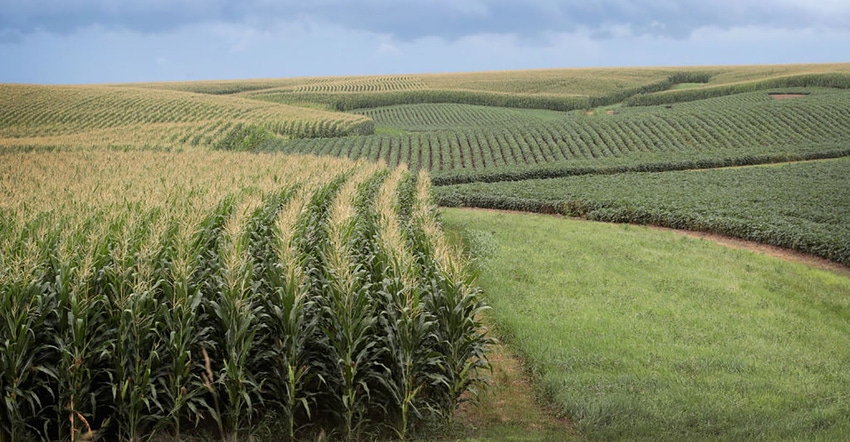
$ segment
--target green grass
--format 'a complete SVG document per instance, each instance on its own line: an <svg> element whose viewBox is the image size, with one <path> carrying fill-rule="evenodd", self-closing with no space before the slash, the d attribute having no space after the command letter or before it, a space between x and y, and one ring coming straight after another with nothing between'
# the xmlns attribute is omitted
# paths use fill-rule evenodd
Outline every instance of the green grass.
<svg viewBox="0 0 850 442"><path fill-rule="evenodd" d="M850 433L848 397L850 350L846 344L850 328L850 281L848 277L669 233L637 227L575 221L556 217L448 209L441 211L445 227L456 235L475 232L479 243L495 245L479 281L493 307L491 314L504 338L523 353L537 375L540 387L573 422L586 440L838 440Z"/></svg>

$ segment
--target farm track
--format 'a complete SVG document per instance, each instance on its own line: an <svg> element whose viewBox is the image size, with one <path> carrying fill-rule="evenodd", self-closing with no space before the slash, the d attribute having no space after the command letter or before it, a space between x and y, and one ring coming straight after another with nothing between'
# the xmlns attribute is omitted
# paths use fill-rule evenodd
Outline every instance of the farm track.
<svg viewBox="0 0 850 442"><path fill-rule="evenodd" d="M760 243L720 234L680 229L676 229L655 225L629 224L638 227L645 227L655 230L670 232L689 237L710 241L723 246L748 251L810 266L816 268L832 271L850 277L850 267L812 255L789 249ZM495 209L472 207L463 207L462 210L522 214L554 217L586 222L599 222L577 217L567 217L560 214L528 212L513 210Z"/></svg>

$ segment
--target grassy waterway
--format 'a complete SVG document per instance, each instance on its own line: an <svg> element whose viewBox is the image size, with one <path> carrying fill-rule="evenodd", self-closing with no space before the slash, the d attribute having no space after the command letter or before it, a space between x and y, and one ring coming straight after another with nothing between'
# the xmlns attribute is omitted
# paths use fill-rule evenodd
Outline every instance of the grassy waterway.
<svg viewBox="0 0 850 442"><path fill-rule="evenodd" d="M639 227L578 221L548 216L451 209L442 210L442 219L449 234L463 235L473 250L483 254L481 283L493 308L490 315L504 341L522 353L535 374L540 392L574 424L583 440L838 440L850 433L850 403L848 399L850 348L846 344L850 331L850 277L671 233Z"/></svg>

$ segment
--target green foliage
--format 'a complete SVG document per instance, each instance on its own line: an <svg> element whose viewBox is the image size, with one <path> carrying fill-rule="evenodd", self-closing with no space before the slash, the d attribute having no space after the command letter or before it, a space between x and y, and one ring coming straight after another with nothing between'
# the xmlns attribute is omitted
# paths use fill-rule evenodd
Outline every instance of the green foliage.
<svg viewBox="0 0 850 442"><path fill-rule="evenodd" d="M252 98L284 104L319 103L333 110L344 112L361 109L408 104L431 103L449 103L532 109L545 109L557 111L566 111L590 107L590 101L587 97L581 96L514 94L484 91L448 90L428 89L430 90L416 90L344 93L288 92L271 91L252 94Z"/></svg>
<svg viewBox="0 0 850 442"><path fill-rule="evenodd" d="M363 112L382 127L397 127L410 132L397 135L378 135L327 140L322 139L274 141L265 146L271 150L383 160L391 166L406 164L411 170L430 170L436 185L481 181L500 181L628 171L656 171L719 167L844 156L849 152L846 143L850 118L846 110L850 96L847 92L814 89L803 99L776 101L761 91L676 105L672 110L662 106L646 108L618 108L616 114L589 118L581 114L494 108L461 105L425 104L375 109Z"/></svg>
<svg viewBox="0 0 850 442"><path fill-rule="evenodd" d="M39 431L38 418L50 404L51 380L57 376L56 369L48 363L47 356L51 345L50 338L46 333L44 320L49 314L49 305L46 298L40 296L41 288L35 281L9 281L3 286L0 301L4 317L0 331L0 362L3 402L2 414L0 414L0 440L9 441L25 440L31 436L33 430Z"/></svg>
<svg viewBox="0 0 850 442"><path fill-rule="evenodd" d="M644 93L635 95L625 100L625 104L629 106L648 106L677 103L692 101L756 91L761 91L779 88L792 88L821 87L841 89L850 89L850 74L840 73L825 73L823 74L811 74L795 75L742 83L707 87L696 89L687 89L658 93ZM678 81L675 83L684 83L692 81ZM693 81L700 83L706 83L702 81Z"/></svg>
<svg viewBox="0 0 850 442"><path fill-rule="evenodd" d="M845 341L850 317L850 279L845 272L827 271L656 229L579 221L558 217L488 211L447 209L440 212L446 232L491 231L499 246L490 264L493 268L478 279L492 308L488 315L506 344L520 352L539 392L551 407L568 419L582 441L632 440L763 441L840 440L850 431L846 396L834 392L844 390L850 379L846 366L850 353Z"/></svg>
<svg viewBox="0 0 850 442"><path fill-rule="evenodd" d="M448 420L464 394L484 381L477 370L485 366L487 338L477 316L485 307L472 277L460 261L445 269L434 232L422 226L435 221L419 209L430 202L418 200L417 180L408 174L387 185L388 170L360 178L350 171L309 185L290 181L263 193L248 180L190 217L205 189L177 186L166 199L123 203L65 214L61 210L32 214L26 207L4 211L0 249L0 318L0 382L3 404L0 420L0 440L107 438L133 441L196 432L201 420L215 421L222 439L239 440L263 420L275 415L292 441L317 430L344 439L408 437L425 424L436 425ZM386 225L394 225L415 240L389 243ZM400 202L378 209L377 194L387 192ZM290 227L280 223L283 211L295 213ZM297 192L304 192L303 207L290 207ZM340 193L350 183L357 191ZM355 216L339 221L348 210Z"/></svg>
<svg viewBox="0 0 850 442"><path fill-rule="evenodd" d="M256 149L265 142L274 138L274 134L266 129L256 125L239 123L223 138L216 144L216 149L232 151L251 151Z"/></svg>
<svg viewBox="0 0 850 442"><path fill-rule="evenodd" d="M612 175L571 177L558 179L495 183L476 183L435 188L440 205L479 207L561 214L608 222L650 224L682 229L715 232L801 251L846 264L850 263L850 216L848 195L850 160L844 158L828 161L722 170L673 172L654 174L625 173Z"/></svg>

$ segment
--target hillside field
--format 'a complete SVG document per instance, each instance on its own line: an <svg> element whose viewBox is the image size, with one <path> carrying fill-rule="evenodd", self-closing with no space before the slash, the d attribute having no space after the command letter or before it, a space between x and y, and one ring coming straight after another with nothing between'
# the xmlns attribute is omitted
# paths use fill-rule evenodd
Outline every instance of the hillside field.
<svg viewBox="0 0 850 442"><path fill-rule="evenodd" d="M812 254L847 267L850 258L850 63L817 65L608 68L60 86L0 84L0 395L0 442L34 439L77 440L99 434L109 439L224 437L364 439L498 438L500 430L526 438L560 438L561 424L491 424L458 430L454 412L487 380L487 350L497 337L522 358L539 400L565 424L564 437L581 440L723 440L830 439L847 431L845 352L850 284L845 273L823 272L646 231L636 223L721 234ZM545 213L555 217L454 209L447 206ZM607 222L590 227L561 217Z"/></svg>

